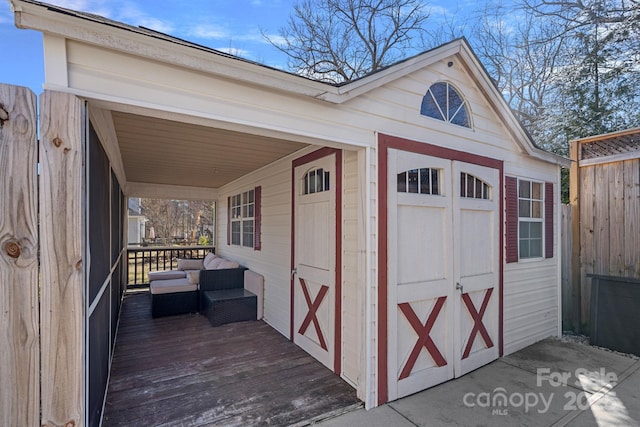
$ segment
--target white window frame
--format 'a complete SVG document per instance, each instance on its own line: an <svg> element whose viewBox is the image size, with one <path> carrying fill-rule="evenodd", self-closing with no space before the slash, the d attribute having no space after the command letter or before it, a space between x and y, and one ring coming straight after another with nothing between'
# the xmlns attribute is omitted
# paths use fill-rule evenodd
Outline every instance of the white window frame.
<svg viewBox="0 0 640 427"><path fill-rule="evenodd" d="M538 261L545 258L545 183L534 179L518 178L517 185L518 207L518 257L519 261ZM540 223L540 254L536 256L522 256L521 244L524 238L530 242L535 238L521 236L521 223ZM521 183L529 183L529 197L521 196ZM522 202L529 202L529 216L522 216ZM533 193L533 184L538 184L540 187L540 198L534 198ZM538 203L540 212L538 217L534 216L534 203Z"/></svg>
<svg viewBox="0 0 640 427"><path fill-rule="evenodd" d="M230 219L230 245L249 248L253 248L255 240L255 189L251 189L231 196ZM250 228L250 232L244 231Z"/></svg>

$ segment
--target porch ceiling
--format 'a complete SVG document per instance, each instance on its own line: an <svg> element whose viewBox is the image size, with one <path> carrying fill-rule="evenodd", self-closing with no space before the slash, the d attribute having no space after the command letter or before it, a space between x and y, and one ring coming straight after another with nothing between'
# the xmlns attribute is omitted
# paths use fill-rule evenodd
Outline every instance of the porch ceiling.
<svg viewBox="0 0 640 427"><path fill-rule="evenodd" d="M111 111L127 180L132 182L213 188L219 187L303 148L307 144L227 130L116 111Z"/></svg>

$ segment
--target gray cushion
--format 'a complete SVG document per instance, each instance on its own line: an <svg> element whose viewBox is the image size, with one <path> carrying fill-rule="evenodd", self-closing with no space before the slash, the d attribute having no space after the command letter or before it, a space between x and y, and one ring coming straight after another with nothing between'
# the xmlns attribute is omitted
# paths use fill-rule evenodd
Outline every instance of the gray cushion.
<svg viewBox="0 0 640 427"><path fill-rule="evenodd" d="M163 270L161 271L152 271L148 273L148 277L150 282L156 280L160 280L177 279L186 277L186 271L170 270Z"/></svg>
<svg viewBox="0 0 640 427"><path fill-rule="evenodd" d="M150 288L151 294L162 294L184 292L196 291L199 285L189 283L188 278L182 278L180 279L157 280L150 282Z"/></svg>
<svg viewBox="0 0 640 427"><path fill-rule="evenodd" d="M204 268L204 264L202 259L178 259L178 265L177 269L180 270L203 270Z"/></svg>

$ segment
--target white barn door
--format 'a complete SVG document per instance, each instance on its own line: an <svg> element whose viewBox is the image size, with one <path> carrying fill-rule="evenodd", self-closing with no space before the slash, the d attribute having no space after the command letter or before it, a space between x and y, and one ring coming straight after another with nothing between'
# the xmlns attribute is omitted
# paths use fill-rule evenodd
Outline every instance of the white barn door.
<svg viewBox="0 0 640 427"><path fill-rule="evenodd" d="M456 378L494 360L499 356L498 341L499 326L498 321L499 264L500 260L499 211L499 172L495 169L459 162L453 162L453 175L458 184L453 198L454 238L454 266L456 286L455 301L455 317L457 322L454 339L454 370Z"/></svg>
<svg viewBox="0 0 640 427"><path fill-rule="evenodd" d="M497 358L497 299L499 247L499 204L498 195L499 175L496 170L436 157L390 149L388 163L388 350L387 356L389 400L393 400L433 386L460 375ZM467 191L467 186L473 184L473 191Z"/></svg>
<svg viewBox="0 0 640 427"><path fill-rule="evenodd" d="M334 370L336 305L335 262L336 214L335 155L331 155L294 168L294 179L295 229L293 302L294 306L293 333L293 341L307 352L329 368Z"/></svg>

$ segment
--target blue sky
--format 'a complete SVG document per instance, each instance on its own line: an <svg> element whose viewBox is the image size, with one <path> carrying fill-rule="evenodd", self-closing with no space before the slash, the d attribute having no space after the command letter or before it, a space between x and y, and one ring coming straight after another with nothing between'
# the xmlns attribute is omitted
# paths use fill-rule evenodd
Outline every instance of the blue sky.
<svg viewBox="0 0 640 427"><path fill-rule="evenodd" d="M278 68L286 68L286 57L265 41L260 32L276 37L280 28L285 25L295 0L192 0L188 2L159 0L50 0L45 2L76 10L93 13L132 25L143 26L216 49L225 51ZM8 0L0 0L0 37L3 42L0 82L30 87L37 95L42 91L42 84L44 80L42 38L41 33L33 30L20 30L15 27L13 14ZM462 2L430 1L431 18L435 18L459 11ZM454 5L456 11L437 5L442 4Z"/></svg>

